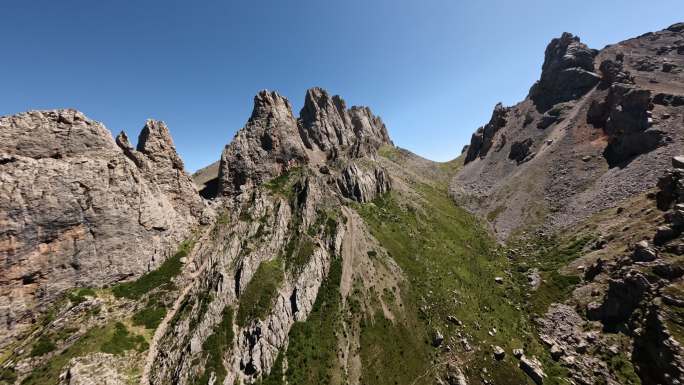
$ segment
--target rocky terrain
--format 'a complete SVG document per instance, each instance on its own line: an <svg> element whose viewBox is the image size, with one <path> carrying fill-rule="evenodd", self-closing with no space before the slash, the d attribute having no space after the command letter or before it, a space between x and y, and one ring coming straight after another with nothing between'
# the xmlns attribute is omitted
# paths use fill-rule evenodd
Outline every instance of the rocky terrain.
<svg viewBox="0 0 684 385"><path fill-rule="evenodd" d="M684 116L684 85L683 76L684 64L682 27L678 24L665 30L610 45L599 51L588 48L578 37L567 33L551 41L546 50L540 79L531 89L525 100L511 107L496 106L489 123L477 130L465 152L465 167L452 184L452 191L460 203L488 218L500 240L541 225L552 231L574 224L603 209L614 206L623 199L653 187L662 170L668 167L671 157L680 154L684 145L681 127Z"/></svg>
<svg viewBox="0 0 684 385"><path fill-rule="evenodd" d="M0 318L6 326L0 334L0 384L396 384L677 384L684 381L684 292L683 288L684 170L682 126L684 117L684 23L596 51L569 33L550 41L540 77L526 100L513 107L496 106L489 122L476 131L462 156L448 163L434 163L393 145L384 123L368 107L347 106L342 98L317 87L307 91L298 116L286 98L270 90L256 94L251 116L213 163L190 177L176 151L169 130L163 122L148 120L134 146L124 132L114 138L104 126L73 110L35 111L0 118Z"/></svg>

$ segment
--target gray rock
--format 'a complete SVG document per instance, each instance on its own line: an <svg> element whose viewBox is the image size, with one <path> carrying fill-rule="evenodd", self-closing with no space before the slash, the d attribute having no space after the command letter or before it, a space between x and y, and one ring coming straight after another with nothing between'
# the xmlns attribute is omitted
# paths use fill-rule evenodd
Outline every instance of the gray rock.
<svg viewBox="0 0 684 385"><path fill-rule="evenodd" d="M236 195L248 188L260 184L278 176L292 168L308 162L308 156L303 142L300 137L297 122L292 113L290 102L284 97L275 92L261 91L255 96L252 114L245 127L239 130L231 142L224 150L221 156L219 171L219 184L218 191L219 195Z"/></svg>
<svg viewBox="0 0 684 385"><path fill-rule="evenodd" d="M387 172L383 168L377 167L367 171L364 166L352 163L345 168L337 179L337 185L342 195L350 199L360 202L370 202L376 197L390 191L391 187L391 182Z"/></svg>
<svg viewBox="0 0 684 385"><path fill-rule="evenodd" d="M509 109L504 107L500 102L495 107L489 122L485 126L481 127L472 135L471 139L464 162L466 164L474 160L478 157L482 158L486 156L493 143L495 135L500 129L506 125L507 120L507 116Z"/></svg>
<svg viewBox="0 0 684 385"><path fill-rule="evenodd" d="M545 111L558 103L575 99L585 94L599 82L600 78L594 71L593 57L597 54L594 50L589 49L585 44L581 43L579 38L569 33L563 33L561 37L552 40L547 47L540 80L531 88L529 97L533 100L539 111Z"/></svg>
<svg viewBox="0 0 684 385"><path fill-rule="evenodd" d="M532 357L521 356L519 365L522 370L538 385L542 385L546 375L543 370L543 366L536 358Z"/></svg>
<svg viewBox="0 0 684 385"><path fill-rule="evenodd" d="M671 162L673 167L679 169L684 169L684 155L679 155L681 156L673 156Z"/></svg>
<svg viewBox="0 0 684 385"><path fill-rule="evenodd" d="M501 360L505 357L505 353L504 349L499 346L494 346L493 349L493 354L495 359L497 360Z"/></svg>
<svg viewBox="0 0 684 385"><path fill-rule="evenodd" d="M634 250L631 256L634 261L641 262L647 262L655 260L657 257L657 253L655 249L649 246L648 241L642 240L635 245Z"/></svg>
<svg viewBox="0 0 684 385"><path fill-rule="evenodd" d="M514 357L520 359L524 354L524 353L523 349L519 349L520 348L516 349L512 349L514 350L512 352Z"/></svg>
<svg viewBox="0 0 684 385"><path fill-rule="evenodd" d="M434 347L440 347L444 340L444 335L438 330L434 334L432 343Z"/></svg>
<svg viewBox="0 0 684 385"><path fill-rule="evenodd" d="M517 164L520 164L529 159L532 153L531 148L533 141L530 137L522 141L517 141L512 143L508 157L510 159L516 161Z"/></svg>
<svg viewBox="0 0 684 385"><path fill-rule="evenodd" d="M0 118L0 219L4 225L0 237L0 255L5 262L0 288L0 322L7 326L0 331L0 348L29 327L37 308L43 308L75 285L98 287L138 276L164 261L197 223L196 213L204 211L204 204L180 164L158 160L161 151L151 149L134 160L125 153L132 149L124 136L119 136L119 141L127 150L121 150L105 127L74 110L30 111ZM167 132L164 154L170 158L177 157Z"/></svg>

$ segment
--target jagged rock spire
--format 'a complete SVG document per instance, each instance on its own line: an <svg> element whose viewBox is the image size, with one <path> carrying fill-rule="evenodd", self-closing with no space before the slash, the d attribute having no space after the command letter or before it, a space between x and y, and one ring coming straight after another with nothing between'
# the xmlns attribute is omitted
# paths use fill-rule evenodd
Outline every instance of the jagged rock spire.
<svg viewBox="0 0 684 385"><path fill-rule="evenodd" d="M164 122L151 119L148 119L140 134L138 139L137 150L144 154L157 164L171 165L174 169L183 170L184 166L183 162L177 153L170 133L168 128Z"/></svg>
<svg viewBox="0 0 684 385"><path fill-rule="evenodd" d="M474 160L478 157L485 157L492 145L495 135L501 128L505 126L507 122L506 118L509 109L503 106L502 103L498 103L495 107L489 122L485 126L481 127L472 135L470 144L468 147L466 157L464 162L468 163Z"/></svg>
<svg viewBox="0 0 684 385"><path fill-rule="evenodd" d="M351 158L374 154L381 145L392 144L383 121L374 115L368 107L353 107L347 110L346 103L339 95L331 96L325 90L316 87L307 90L303 107L299 119L295 119L289 101L278 93L271 91L261 91L255 96L253 111L246 125L235 136L233 140L224 150L220 161L218 191L220 195L234 195L240 193L244 186L256 185L279 175L286 170L294 166L310 163L313 158L319 163L342 157Z"/></svg>
<svg viewBox="0 0 684 385"><path fill-rule="evenodd" d="M546 48L544 61L540 80L533 85L530 91L530 97L541 112L545 111L555 104L575 99L585 94L599 82L600 78L594 71L594 58L598 51L588 48L585 44L581 43L580 38L566 32L559 38L553 39Z"/></svg>
<svg viewBox="0 0 684 385"><path fill-rule="evenodd" d="M238 131L231 143L225 147L221 157L219 172L219 194L226 195L233 195L239 193L242 187L258 184L277 176L287 169L301 163L305 163L308 159L305 148L300 136L296 120L293 115L289 101L284 97L273 91L264 90L255 95L253 111L245 127Z"/></svg>

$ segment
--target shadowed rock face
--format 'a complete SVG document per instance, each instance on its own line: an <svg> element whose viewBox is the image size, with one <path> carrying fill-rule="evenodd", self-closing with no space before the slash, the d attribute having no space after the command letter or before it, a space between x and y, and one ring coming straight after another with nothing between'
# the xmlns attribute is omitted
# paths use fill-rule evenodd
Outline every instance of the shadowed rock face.
<svg viewBox="0 0 684 385"><path fill-rule="evenodd" d="M566 32L559 38L553 39L547 47L540 80L531 88L529 96L534 102L540 112L546 111L555 104L575 99L583 95L596 85L600 79L598 75L594 73L594 66L593 59L597 52L588 48L585 44L581 43L579 38Z"/></svg>
<svg viewBox="0 0 684 385"><path fill-rule="evenodd" d="M466 156L464 162L468 163L474 160L478 157L482 157L486 156L493 143L495 135L500 129L506 125L506 116L509 110L500 103L498 103L495 107L491 117L489 123L484 126L479 128L472 136L470 144L468 147Z"/></svg>
<svg viewBox="0 0 684 385"><path fill-rule="evenodd" d="M145 153L132 150L125 134L119 135L116 144L107 128L74 110L54 110L50 111L35 111L0 118L0 224L0 309L0 323L7 326L0 333L0 347L32 321L36 307L47 305L69 288L80 286L100 286L140 274L159 264L186 235L205 206L197 194L176 153L166 127L160 123L148 123L140 147Z"/></svg>

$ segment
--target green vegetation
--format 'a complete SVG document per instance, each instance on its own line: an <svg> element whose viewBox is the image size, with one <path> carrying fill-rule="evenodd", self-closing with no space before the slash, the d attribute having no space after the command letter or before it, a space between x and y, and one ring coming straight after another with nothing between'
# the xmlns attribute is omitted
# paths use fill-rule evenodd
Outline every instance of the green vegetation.
<svg viewBox="0 0 684 385"><path fill-rule="evenodd" d="M195 385L204 385L208 384L212 373L216 376L216 383L221 384L225 378L227 371L223 364L223 357L233 344L234 335L233 328L233 309L229 307L225 307L222 313L221 321L215 327L212 334L206 339L202 346L207 355L207 359L203 373L200 377L195 380Z"/></svg>
<svg viewBox="0 0 684 385"><path fill-rule="evenodd" d="M187 257L194 245L194 241L184 241L179 247L178 251L171 257L164 261L158 269L145 274L134 281L121 283L113 287L112 292L118 298L139 299L144 295L153 290L163 286L168 288L171 284L171 280L181 272L182 267L181 258Z"/></svg>
<svg viewBox="0 0 684 385"><path fill-rule="evenodd" d="M384 317L382 311L378 311L373 317L364 317L361 322L361 334L360 338L361 346L360 354L363 367L361 383L366 384L411 384L415 380L417 384L432 384L434 379L430 377L424 378L419 378L430 366L430 345L424 340L425 334L411 328L404 323L394 323Z"/></svg>
<svg viewBox="0 0 684 385"><path fill-rule="evenodd" d="M22 385L57 385L59 381L59 376L63 369L72 358L84 356L90 353L101 351L117 354L121 354L130 349L135 349L139 351L147 349L147 343L142 336L129 333L123 324L117 323L111 323L103 327L96 327L90 330L73 344L52 357L47 362L33 370L31 374L22 381Z"/></svg>
<svg viewBox="0 0 684 385"><path fill-rule="evenodd" d="M125 325L120 322L116 322L114 326L114 330L110 338L103 343L101 349L102 352L118 355L123 355L126 351L135 349L140 352L147 350L149 347L143 336L129 333Z"/></svg>
<svg viewBox="0 0 684 385"><path fill-rule="evenodd" d="M293 194L293 190L292 188L298 176L302 174L303 170L299 166L291 169L277 177L272 179L263 185L268 189L275 194L283 195L288 198L292 198Z"/></svg>
<svg viewBox="0 0 684 385"><path fill-rule="evenodd" d="M560 302L568 297L577 284L581 283L581 278L576 275L566 275L559 273L560 269L581 256L583 248L595 238L585 235L567 239L561 239L557 237L539 238L532 241L519 241L514 248L520 250L524 250L522 255L516 260L517 268L516 279L521 287L527 286L527 271L531 268L537 268L542 278L542 282L538 289L532 292L526 302L533 314L541 315L545 313L551 303ZM530 242L529 246L522 246Z"/></svg>
<svg viewBox="0 0 684 385"><path fill-rule="evenodd" d="M310 314L305 322L296 322L291 329L289 336L289 344L286 354L288 365L286 372L288 383L301 385L310 384L331 384L331 377L335 374L333 370L338 363L336 354L337 348L337 333L342 330L340 284L342 272L342 265L340 257L332 260L329 275L322 283ZM263 384L277 384L276 380L272 379ZM268 377L278 378L278 375Z"/></svg>
<svg viewBox="0 0 684 385"><path fill-rule="evenodd" d="M95 297L97 296L94 290L90 288L79 288L81 289L76 289L69 293L67 297L74 307L75 306L87 300L86 296L87 297Z"/></svg>
<svg viewBox="0 0 684 385"><path fill-rule="evenodd" d="M282 348L278 354L272 368L270 373L265 377L256 382L257 385L284 385L283 378L283 353Z"/></svg>
<svg viewBox="0 0 684 385"><path fill-rule="evenodd" d="M260 319L266 315L271 308L273 301L282 282L284 277L281 260L276 258L275 260L262 262L246 287L240 298L239 307L237 314L237 324L242 327L254 319Z"/></svg>
<svg viewBox="0 0 684 385"><path fill-rule="evenodd" d="M309 262L314 250L314 243L310 236L296 234L288 243L285 248L284 257L286 268L289 271L296 271L304 267Z"/></svg>
<svg viewBox="0 0 684 385"><path fill-rule="evenodd" d="M530 354L539 356L545 364L552 361L534 336L533 327L526 314L516 309L524 293L510 282L501 285L495 284L494 277L503 276L510 264L477 220L454 204L444 186L436 187L418 184L414 187L421 199L405 199L397 191L380 197L370 204L356 206L357 210L369 226L373 235L399 265L408 279L408 284L401 290L406 320L392 324L377 314L374 323L367 323L362 333L362 361L366 382L380 384L411 383L415 380L430 382L431 376L420 377L429 365L428 354L435 351L429 346L431 333L436 329L443 333L447 342L452 337L457 338L455 327L447 322L447 316L455 316L464 323L470 342L483 346L500 345L510 352L513 348L525 348ZM494 384L518 384L527 381L514 360L506 359L495 364L491 362L491 353L486 348L463 357L468 376L479 377L485 367ZM402 357L408 351L412 353L411 359L423 364L411 368ZM392 358L384 364L372 361L375 352ZM560 368L556 366L546 370L551 375ZM497 332L493 337L487 332L496 327Z"/></svg>
<svg viewBox="0 0 684 385"><path fill-rule="evenodd" d="M499 206L494 209L488 213L487 212L486 218L488 222L494 222L496 219L506 208L505 206Z"/></svg>
<svg viewBox="0 0 684 385"><path fill-rule="evenodd" d="M4 382L8 384L13 384L17 381L17 376L16 371L12 368L0 368L0 382Z"/></svg>
<svg viewBox="0 0 684 385"><path fill-rule="evenodd" d="M165 316L168 310L155 299L153 299L147 302L145 307L137 312L133 315L132 320L134 325L144 325L147 329L151 329L153 330L157 328L161 321Z"/></svg>
<svg viewBox="0 0 684 385"><path fill-rule="evenodd" d="M44 355L55 350L56 347L52 340L46 335L42 335L34 344L30 353L31 357L43 356Z"/></svg>

